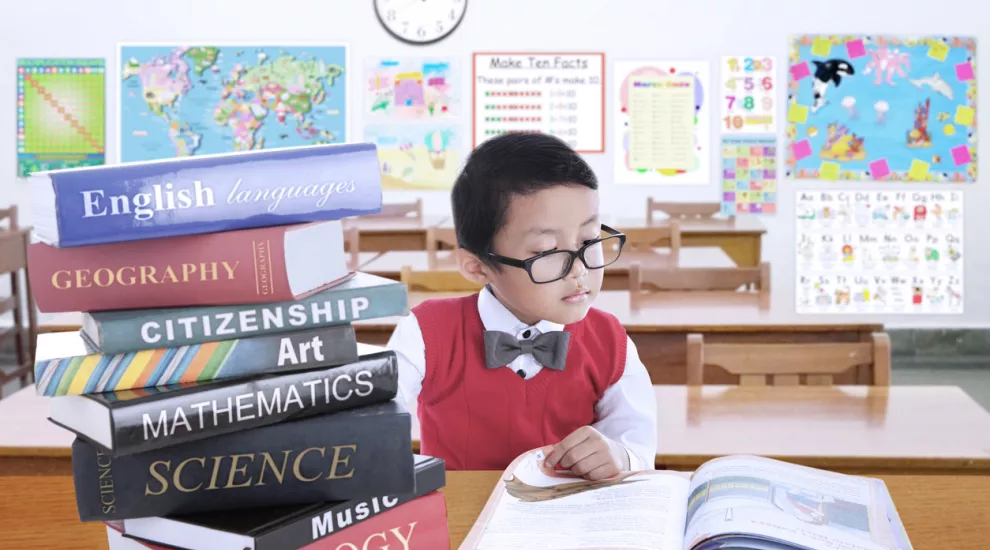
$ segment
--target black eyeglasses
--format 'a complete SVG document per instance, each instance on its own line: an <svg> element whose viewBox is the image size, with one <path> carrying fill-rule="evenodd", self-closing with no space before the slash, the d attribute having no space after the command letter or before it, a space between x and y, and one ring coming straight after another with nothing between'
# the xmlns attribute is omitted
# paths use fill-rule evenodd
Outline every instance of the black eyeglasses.
<svg viewBox="0 0 990 550"><path fill-rule="evenodd" d="M615 262L619 258L627 236L606 225L601 224L602 237L586 242L578 251L566 250L551 250L523 260L506 257L489 252L487 256L501 264L526 270L532 281L537 284L550 283L564 278L571 270L575 259L579 259L589 269L601 269Z"/></svg>

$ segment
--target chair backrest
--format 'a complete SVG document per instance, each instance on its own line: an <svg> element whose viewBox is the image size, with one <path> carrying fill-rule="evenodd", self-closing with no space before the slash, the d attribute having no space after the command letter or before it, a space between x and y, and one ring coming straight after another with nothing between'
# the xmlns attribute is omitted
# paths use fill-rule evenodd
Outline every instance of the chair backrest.
<svg viewBox="0 0 990 550"><path fill-rule="evenodd" d="M645 252L651 251L655 248L667 247L671 249L672 254L677 254L681 247L681 225L679 221L673 220L664 226L623 228L622 231L626 236L625 248Z"/></svg>
<svg viewBox="0 0 990 550"><path fill-rule="evenodd" d="M4 209L0 209L0 230L6 229L12 231L19 229L18 222L18 212L16 204ZM3 220L7 220L6 228L3 227Z"/></svg>
<svg viewBox="0 0 990 550"><path fill-rule="evenodd" d="M445 292L474 291L482 289L483 285L477 284L464 278L458 270L435 270L415 271L409 266L403 266L400 272L400 281L407 285L407 291Z"/></svg>
<svg viewBox="0 0 990 550"><path fill-rule="evenodd" d="M426 252L435 253L440 250L447 250L459 248L455 230L451 227L431 227L426 229Z"/></svg>
<svg viewBox="0 0 990 550"><path fill-rule="evenodd" d="M671 220L678 219L684 220L697 219L710 219L720 212L721 208L721 203L716 202L710 203L694 203L662 202L654 201L653 197L648 197L647 202L647 225L653 224L654 218L654 212L664 212Z"/></svg>
<svg viewBox="0 0 990 550"><path fill-rule="evenodd" d="M423 215L422 198L410 203L382 203L381 212L371 215L371 217L382 218L409 218L419 220L423 220Z"/></svg>
<svg viewBox="0 0 990 550"><path fill-rule="evenodd" d="M701 268L658 267L643 266L634 261L629 267L629 290L633 295L644 292L657 291L730 291L742 288L769 293L771 284L770 263L764 262L757 267L723 267Z"/></svg>
<svg viewBox="0 0 990 550"><path fill-rule="evenodd" d="M359 267L360 261L360 229L356 226L352 226L344 228L344 250L349 254L348 262L350 268L355 270Z"/></svg>
<svg viewBox="0 0 990 550"><path fill-rule="evenodd" d="M769 376L772 385L800 385L803 376L806 385L833 385L834 376L856 367L869 366L871 370L870 386L889 386L891 377L891 345L887 333L873 333L869 342L813 343L705 343L702 334L688 334L687 339L687 385L700 387L704 382L704 367L717 366L730 374L739 376L740 385L766 385Z"/></svg>

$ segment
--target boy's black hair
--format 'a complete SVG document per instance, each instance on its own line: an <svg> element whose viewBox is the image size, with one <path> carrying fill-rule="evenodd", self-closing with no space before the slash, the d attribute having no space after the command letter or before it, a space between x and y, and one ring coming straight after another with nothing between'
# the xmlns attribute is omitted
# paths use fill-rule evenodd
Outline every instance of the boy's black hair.
<svg viewBox="0 0 990 550"><path fill-rule="evenodd" d="M580 185L597 190L598 184L595 174L583 158L562 140L552 135L539 133L529 134L518 133L501 135L482 142L469 156L452 189L451 198L453 221L459 246L472 252L491 266L499 268L486 257L492 250L494 238L505 222L510 202L514 196L529 194L558 185Z"/></svg>

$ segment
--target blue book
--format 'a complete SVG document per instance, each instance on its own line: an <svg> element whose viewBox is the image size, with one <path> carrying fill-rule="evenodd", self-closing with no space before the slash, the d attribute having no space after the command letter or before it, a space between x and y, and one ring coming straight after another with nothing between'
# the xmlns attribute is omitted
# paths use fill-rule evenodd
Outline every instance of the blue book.
<svg viewBox="0 0 990 550"><path fill-rule="evenodd" d="M32 173L33 215L35 231L41 241L57 247L71 247L218 232L252 228L332 220L381 212L382 201L381 177L376 145L369 143L306 146L49 171Z"/></svg>

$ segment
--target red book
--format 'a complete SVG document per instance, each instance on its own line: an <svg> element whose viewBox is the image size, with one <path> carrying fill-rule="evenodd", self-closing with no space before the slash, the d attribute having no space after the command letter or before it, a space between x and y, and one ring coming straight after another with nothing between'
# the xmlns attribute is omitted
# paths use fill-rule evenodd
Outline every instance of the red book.
<svg viewBox="0 0 990 550"><path fill-rule="evenodd" d="M67 248L56 248L44 243L31 244L28 251L30 281L39 310L43 312L67 312L264 303L296 300L330 287L348 275L342 228L339 220L317 223L276 226L263 228Z"/></svg>

